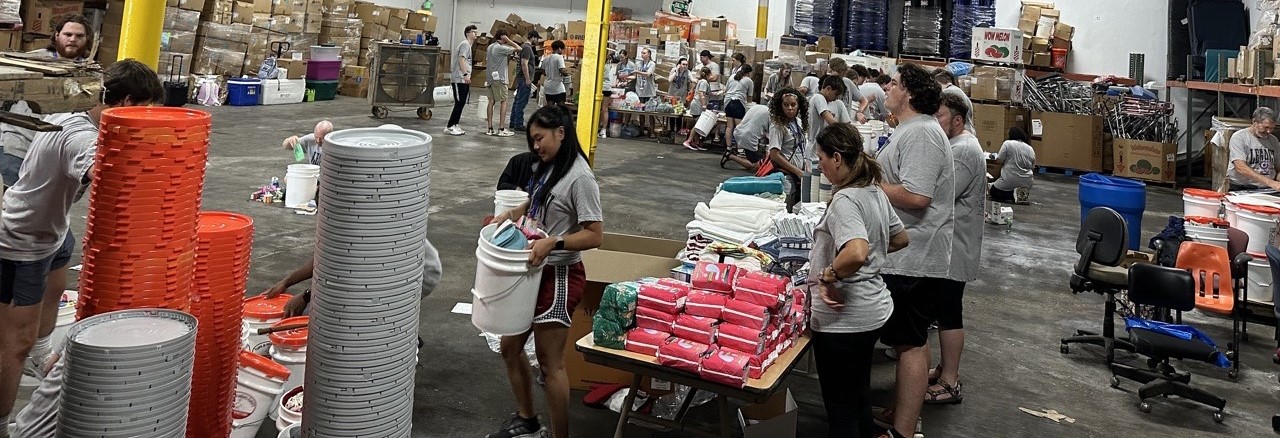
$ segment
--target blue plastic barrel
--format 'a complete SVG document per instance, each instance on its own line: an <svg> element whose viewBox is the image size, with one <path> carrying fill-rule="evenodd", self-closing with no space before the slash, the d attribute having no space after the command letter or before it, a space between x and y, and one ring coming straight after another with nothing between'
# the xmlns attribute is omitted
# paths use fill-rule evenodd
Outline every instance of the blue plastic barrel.
<svg viewBox="0 0 1280 438"><path fill-rule="evenodd" d="M1138 250L1141 242L1141 224L1146 202L1145 184L1139 181L1093 173L1079 177L1079 195L1081 224L1083 224L1088 211L1096 207L1108 207L1117 211L1126 221L1129 238L1129 250Z"/></svg>

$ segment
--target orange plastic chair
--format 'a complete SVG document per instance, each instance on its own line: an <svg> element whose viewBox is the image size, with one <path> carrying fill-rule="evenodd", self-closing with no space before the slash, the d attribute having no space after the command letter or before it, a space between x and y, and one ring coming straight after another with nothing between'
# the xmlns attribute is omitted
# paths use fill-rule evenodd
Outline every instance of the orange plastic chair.
<svg viewBox="0 0 1280 438"><path fill-rule="evenodd" d="M1244 275L1233 276L1233 262L1228 254L1228 250L1219 246L1196 242L1183 242L1180 246L1175 267L1191 272L1195 286L1195 307L1202 311L1230 317L1233 323L1232 342L1227 345L1228 357L1233 361L1233 367L1228 373L1228 378L1235 379L1238 375L1239 364L1237 351L1241 340L1241 324L1244 315L1240 292L1243 288Z"/></svg>

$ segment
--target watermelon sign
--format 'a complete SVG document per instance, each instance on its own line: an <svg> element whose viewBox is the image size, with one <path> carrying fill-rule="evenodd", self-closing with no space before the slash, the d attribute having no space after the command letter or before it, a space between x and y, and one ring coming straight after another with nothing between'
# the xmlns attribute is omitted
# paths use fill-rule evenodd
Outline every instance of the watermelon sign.
<svg viewBox="0 0 1280 438"><path fill-rule="evenodd" d="M972 55L974 60L1012 64L1021 64L1025 62L1022 55L1023 41L1024 36L1020 30L1016 29L990 28L979 27L972 30Z"/></svg>

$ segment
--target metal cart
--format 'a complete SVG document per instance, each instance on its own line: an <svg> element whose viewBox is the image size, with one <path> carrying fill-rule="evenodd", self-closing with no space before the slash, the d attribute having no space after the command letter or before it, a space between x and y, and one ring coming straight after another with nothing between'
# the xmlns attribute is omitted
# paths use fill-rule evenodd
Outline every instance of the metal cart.
<svg viewBox="0 0 1280 438"><path fill-rule="evenodd" d="M424 120L431 120L434 103L433 93L437 76L437 63L441 52L438 46L409 45L385 42L375 42L372 49L373 57L370 63L371 69L368 97L373 116L379 119L387 118L390 113L390 107L416 107L418 117Z"/></svg>

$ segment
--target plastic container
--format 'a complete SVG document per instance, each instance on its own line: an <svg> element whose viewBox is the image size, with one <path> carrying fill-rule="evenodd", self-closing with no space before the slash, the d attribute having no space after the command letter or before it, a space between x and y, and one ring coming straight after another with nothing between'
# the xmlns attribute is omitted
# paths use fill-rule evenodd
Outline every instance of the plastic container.
<svg viewBox="0 0 1280 438"><path fill-rule="evenodd" d="M306 352L307 338L309 332L307 328L273 332L268 337L271 343L270 350L270 356L273 360L289 369L291 374L283 386L285 388L290 388L302 385L305 379ZM309 317L301 316L280 320L277 325L288 325L309 323ZM272 419L278 419L275 410L270 410L269 414Z"/></svg>
<svg viewBox="0 0 1280 438"><path fill-rule="evenodd" d="M52 343L53 351L58 351L64 342L67 333L71 325L75 323L76 319L76 305L78 298L78 292L75 290L65 290L60 300L55 328L51 335L50 339Z"/></svg>
<svg viewBox="0 0 1280 438"><path fill-rule="evenodd" d="M1184 212L1184 216L1194 216L1216 218L1220 217L1220 211L1222 206L1224 195L1215 191L1199 189L1189 188L1183 190Z"/></svg>
<svg viewBox="0 0 1280 438"><path fill-rule="evenodd" d="M276 438L299 438L302 436L301 431L301 423L290 426L280 431Z"/></svg>
<svg viewBox="0 0 1280 438"><path fill-rule="evenodd" d="M244 341L244 349L248 350L263 356L269 356L271 343L267 335L257 335L256 330L269 327L283 320L285 314L284 307L292 296L287 294L281 294L269 300L260 295L245 299L242 320L242 337Z"/></svg>
<svg viewBox="0 0 1280 438"><path fill-rule="evenodd" d="M510 250L493 245L490 241L498 224L490 224L481 230L476 253L477 261L475 286L472 290L473 298L472 323L482 331L502 336L522 334L531 327L536 299L543 271L542 267L532 267L528 265L529 250Z"/></svg>
<svg viewBox="0 0 1280 438"><path fill-rule="evenodd" d="M312 80L306 80L307 96L307 101L324 101L333 100L337 94L338 84L337 80L324 81Z"/></svg>
<svg viewBox="0 0 1280 438"><path fill-rule="evenodd" d="M314 81L337 81L340 77L341 61L324 61L310 60L307 65L306 79Z"/></svg>
<svg viewBox="0 0 1280 438"><path fill-rule="evenodd" d="M341 62L341 52L342 48L336 46L318 45L310 47L310 57L309 62L318 61L324 62L327 61L332 61Z"/></svg>
<svg viewBox="0 0 1280 438"><path fill-rule="evenodd" d="M306 92L305 81L296 79L291 80L285 79L264 80L261 96L261 105L270 105L298 103L302 103Z"/></svg>
<svg viewBox="0 0 1280 438"><path fill-rule="evenodd" d="M285 177L285 187L286 193L284 203L285 208L296 208L305 206L310 202L315 200L319 182L320 166L309 164L290 164L287 169Z"/></svg>
<svg viewBox="0 0 1280 438"><path fill-rule="evenodd" d="M1280 209L1264 206L1244 204L1238 206L1239 210L1237 214L1238 220L1237 228L1249 235L1249 240L1246 252L1264 254L1270 240L1277 224L1280 219Z"/></svg>
<svg viewBox="0 0 1280 438"><path fill-rule="evenodd" d="M1088 211L1096 207L1109 207L1117 211L1125 219L1129 236L1129 250L1138 250L1143 240L1141 236L1141 223L1146 201L1145 183L1123 178L1111 177L1095 173L1091 173L1080 177L1079 181L1080 223L1083 224Z"/></svg>
<svg viewBox="0 0 1280 438"><path fill-rule="evenodd" d="M276 405L276 425L277 429L282 431L287 429L291 426L302 423L302 410L294 410L287 407L287 401L294 396L304 392L303 386L296 386L286 391L280 396Z"/></svg>
<svg viewBox="0 0 1280 438"><path fill-rule="evenodd" d="M256 436L273 403L283 390L283 386L290 376L289 369L263 356L244 350L240 355L235 399L232 411L232 431L231 438L252 438Z"/></svg>
<svg viewBox="0 0 1280 438"><path fill-rule="evenodd" d="M452 86L438 86L433 91L434 102L447 103L453 103L455 96Z"/></svg>
<svg viewBox="0 0 1280 438"><path fill-rule="evenodd" d="M495 216L519 206L529 199L528 193L518 190L499 190L495 192L495 198L494 202L495 206L494 213Z"/></svg>
<svg viewBox="0 0 1280 438"><path fill-rule="evenodd" d="M707 136L716 125L720 114L716 111L710 110L705 110L699 117L694 127L696 133L701 136Z"/></svg>
<svg viewBox="0 0 1280 438"><path fill-rule="evenodd" d="M259 105L262 85L261 80L254 78L235 78L227 80L228 98L228 104L232 106L254 106Z"/></svg>
<svg viewBox="0 0 1280 438"><path fill-rule="evenodd" d="M1264 253L1248 253L1254 258L1248 264L1247 276L1248 280L1249 299L1252 301L1271 304L1273 300L1272 285L1274 281L1269 260Z"/></svg>

